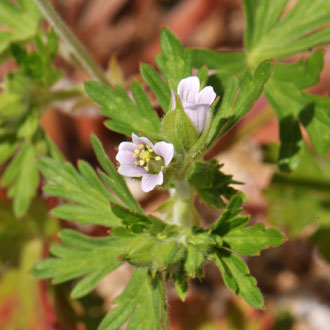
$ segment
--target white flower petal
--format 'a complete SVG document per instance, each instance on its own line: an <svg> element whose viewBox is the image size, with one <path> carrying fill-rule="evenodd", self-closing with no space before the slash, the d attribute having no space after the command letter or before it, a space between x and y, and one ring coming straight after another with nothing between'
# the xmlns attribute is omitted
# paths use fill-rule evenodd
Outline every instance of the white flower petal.
<svg viewBox="0 0 330 330"><path fill-rule="evenodd" d="M205 127L207 127L209 121L210 115L210 109L208 105L199 105L194 107L194 109L185 109L185 111L187 115L188 116L198 132L199 133L201 133Z"/></svg>
<svg viewBox="0 0 330 330"><path fill-rule="evenodd" d="M139 147L135 144L131 142L122 142L120 143L118 149L120 153L121 150L125 150L129 151L134 152L135 149Z"/></svg>
<svg viewBox="0 0 330 330"><path fill-rule="evenodd" d="M199 93L198 103L201 104L206 104L211 105L214 101L216 97L216 93L214 92L213 87L209 86L204 87Z"/></svg>
<svg viewBox="0 0 330 330"><path fill-rule="evenodd" d="M153 144L152 143L148 138L144 137L139 137L133 133L132 132L132 137L133 143L137 145L142 144L146 144L152 147L153 147Z"/></svg>
<svg viewBox="0 0 330 330"><path fill-rule="evenodd" d="M147 173L143 167L132 165L121 164L118 169L118 171L121 175L129 177L139 177L144 175L147 174Z"/></svg>
<svg viewBox="0 0 330 330"><path fill-rule="evenodd" d="M198 102L200 86L200 82L198 77L194 76L193 76L181 80L178 85L178 93L182 102L182 103L187 102L197 103Z"/></svg>
<svg viewBox="0 0 330 330"><path fill-rule="evenodd" d="M134 153L132 151L126 150L124 149L119 151L116 156L116 160L120 162L122 166L123 165L134 165L135 158L133 157Z"/></svg>
<svg viewBox="0 0 330 330"><path fill-rule="evenodd" d="M163 182L163 172L159 172L158 174L146 174L142 176L141 187L141 188L144 192L148 192L155 188L156 185L161 185Z"/></svg>
<svg viewBox="0 0 330 330"><path fill-rule="evenodd" d="M173 158L174 154L174 148L173 144L162 141L163 142L157 142L154 146L154 150L156 154L162 157L163 157L165 165L166 166L168 166Z"/></svg>

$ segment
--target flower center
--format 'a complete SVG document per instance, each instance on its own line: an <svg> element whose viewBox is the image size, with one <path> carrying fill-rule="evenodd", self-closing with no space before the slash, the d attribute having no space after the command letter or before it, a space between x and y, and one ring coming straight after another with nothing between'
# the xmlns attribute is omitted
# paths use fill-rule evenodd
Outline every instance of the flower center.
<svg viewBox="0 0 330 330"><path fill-rule="evenodd" d="M151 146L144 144L140 144L138 149L136 149L135 148L133 157L136 159L134 163L136 166L143 167L148 173L153 174L157 174L163 169L164 165L164 159L160 156L155 153Z"/></svg>

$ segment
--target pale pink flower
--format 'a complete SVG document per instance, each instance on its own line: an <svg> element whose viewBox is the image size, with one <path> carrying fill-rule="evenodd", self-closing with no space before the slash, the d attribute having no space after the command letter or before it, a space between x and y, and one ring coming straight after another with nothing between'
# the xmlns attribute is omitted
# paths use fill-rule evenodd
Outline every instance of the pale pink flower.
<svg viewBox="0 0 330 330"><path fill-rule="evenodd" d="M199 133L206 129L209 123L210 119L210 107L216 98L216 94L211 86L207 86L200 91L200 82L198 76L192 76L181 80L178 85L177 93L179 96L184 110ZM172 110L176 108L175 93L172 89Z"/></svg>
<svg viewBox="0 0 330 330"><path fill-rule="evenodd" d="M120 143L118 152L116 158L120 165L117 171L122 175L128 177L142 177L141 187L144 192L148 192L155 188L156 185L161 185L163 182L163 171L170 163L174 155L174 147L172 144L162 141L155 144L145 137L139 137L132 133L132 142L124 142Z"/></svg>

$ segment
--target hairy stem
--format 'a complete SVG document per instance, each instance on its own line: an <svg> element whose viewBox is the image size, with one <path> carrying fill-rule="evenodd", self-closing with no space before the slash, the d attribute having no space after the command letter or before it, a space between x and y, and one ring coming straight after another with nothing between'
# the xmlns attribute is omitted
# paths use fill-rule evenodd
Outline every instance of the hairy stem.
<svg viewBox="0 0 330 330"><path fill-rule="evenodd" d="M81 66L85 71L91 78L103 83L108 84L108 82L103 73L101 69L94 61L88 53L84 46L80 42L73 34L67 26L53 8L51 3L47 0L34 0L45 17L52 25L60 37L64 40L67 45L68 49L70 50Z"/></svg>
<svg viewBox="0 0 330 330"><path fill-rule="evenodd" d="M86 92L84 90L83 85L79 85L71 88L56 90L52 92L50 98L50 102L56 102L70 100L79 97L86 96Z"/></svg>
<svg viewBox="0 0 330 330"><path fill-rule="evenodd" d="M194 206L194 194L189 184L185 178L184 180L180 181L176 181L175 188L174 200L173 209L173 219L175 223L180 225L189 227L194 225L198 225L198 216Z"/></svg>

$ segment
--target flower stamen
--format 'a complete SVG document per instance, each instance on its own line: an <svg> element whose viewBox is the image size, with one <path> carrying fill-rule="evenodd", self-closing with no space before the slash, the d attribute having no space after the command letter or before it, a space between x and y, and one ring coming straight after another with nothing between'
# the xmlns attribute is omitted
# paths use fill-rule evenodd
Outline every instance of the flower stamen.
<svg viewBox="0 0 330 330"><path fill-rule="evenodd" d="M133 157L137 160L133 162L135 166L143 167L148 173L155 174L159 173L163 169L164 165L164 160L161 156L157 155L152 147L146 144L139 144L138 149L135 149L134 152Z"/></svg>

